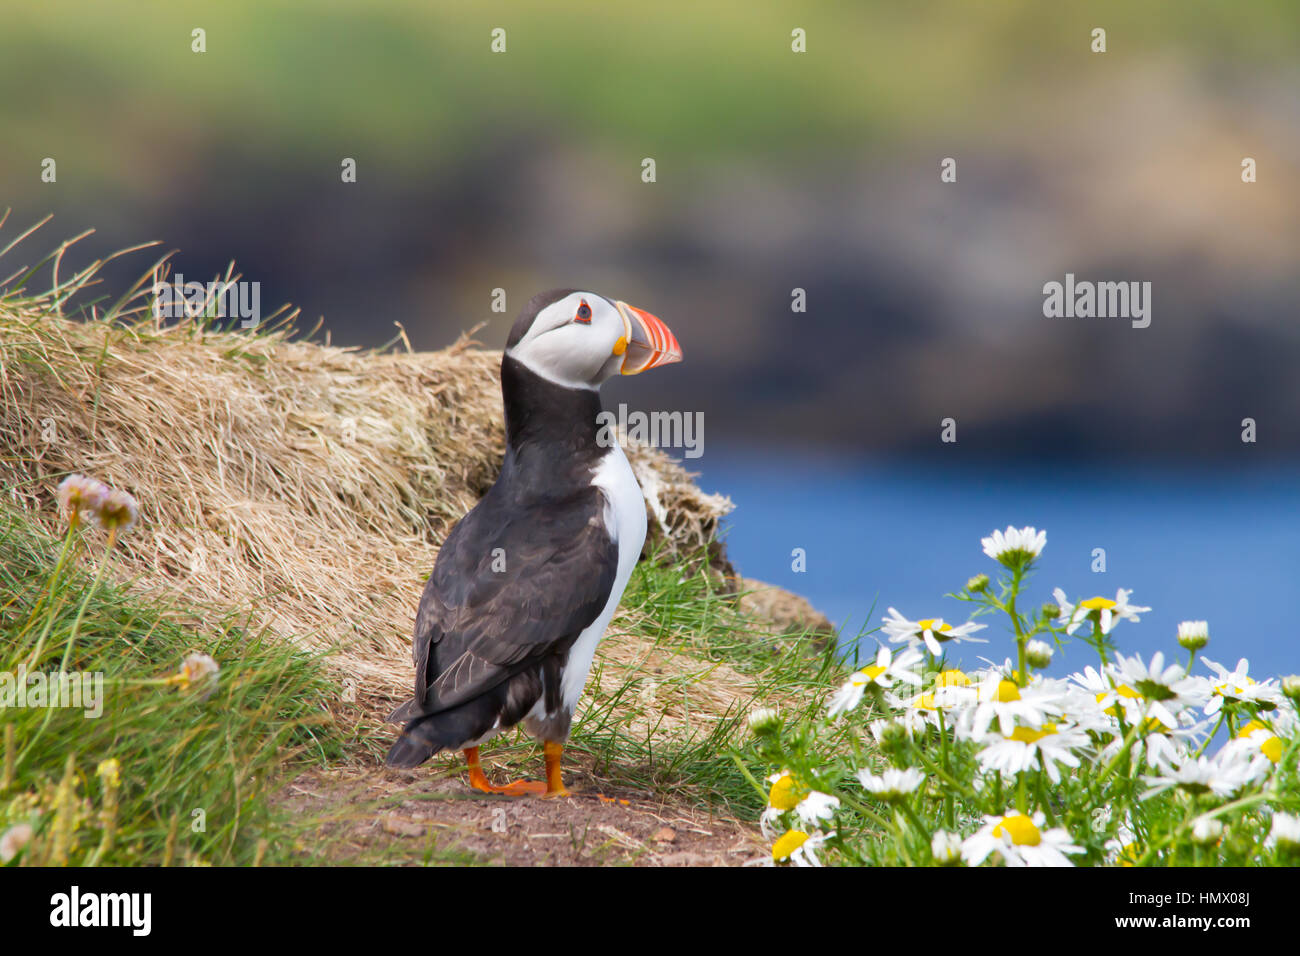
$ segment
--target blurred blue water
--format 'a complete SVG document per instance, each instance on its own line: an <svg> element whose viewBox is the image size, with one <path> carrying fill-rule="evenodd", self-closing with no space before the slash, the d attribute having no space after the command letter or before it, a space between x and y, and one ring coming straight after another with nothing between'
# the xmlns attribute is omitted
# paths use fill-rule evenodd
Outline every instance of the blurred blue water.
<svg viewBox="0 0 1300 956"><path fill-rule="evenodd" d="M689 463L706 490L724 492L737 504L726 531L730 556L742 573L801 593L841 628L841 644L851 645L862 628L876 626L890 605L911 619L939 616L954 622L966 621L970 606L941 595L959 589L975 572L995 575L999 567L982 553L980 538L1009 524L1046 529L1048 543L1021 607L1038 607L1060 585L1072 600L1099 594L1113 598L1117 587L1133 589L1130 602L1154 608L1137 624L1122 622L1114 633L1122 652L1187 654L1176 645L1177 623L1189 619L1208 619L1212 641L1203 654L1231 668L1240 657L1249 657L1252 676L1300 673L1300 631L1295 624L1300 597L1300 464L1269 467L1089 468L1020 463L1003 467L845 460L711 447L705 457ZM967 667L984 655L1000 661L1011 653L1011 642L995 624L979 635L992 638L991 645L963 645L954 652ZM1053 674L1095 663L1092 650L1077 641L1056 657ZM1106 573L1091 572L1093 548L1106 549ZM806 549L807 572L792 571L794 548Z"/></svg>

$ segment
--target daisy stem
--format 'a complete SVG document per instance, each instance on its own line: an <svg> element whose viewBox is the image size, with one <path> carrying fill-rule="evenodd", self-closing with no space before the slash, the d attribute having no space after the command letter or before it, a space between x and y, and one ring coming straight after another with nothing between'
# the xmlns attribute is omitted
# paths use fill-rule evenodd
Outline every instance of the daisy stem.
<svg viewBox="0 0 1300 956"><path fill-rule="evenodd" d="M1220 710L1219 719L1211 733L1206 737L1201 746L1196 752L1195 757L1199 758L1203 755L1209 744L1217 734L1219 730L1223 725L1226 715L1225 711Z"/></svg>
<svg viewBox="0 0 1300 956"><path fill-rule="evenodd" d="M941 750L941 762L945 775L950 773L948 742L943 711L940 707L938 714ZM955 828L955 820L954 807L951 793L945 790L943 804L943 809L945 824L950 829Z"/></svg>
<svg viewBox="0 0 1300 956"><path fill-rule="evenodd" d="M919 817L906 800L901 800L898 805L920 835L925 836L929 836L929 829L922 822Z"/></svg>
<svg viewBox="0 0 1300 956"><path fill-rule="evenodd" d="M889 821L861 802L854 798L846 795L841 795L841 801L872 821L879 828L884 829L889 827Z"/></svg>
<svg viewBox="0 0 1300 956"><path fill-rule="evenodd" d="M916 752L920 761L927 771L934 774L965 798L973 800L977 799L977 795L968 787L945 771L943 767L939 766L929 759L926 753L918 748Z"/></svg>
<svg viewBox="0 0 1300 956"><path fill-rule="evenodd" d="M1105 651L1104 635L1101 630L1100 620L1096 619L1092 619L1092 633L1093 643L1099 655L1103 674L1108 663Z"/></svg>
<svg viewBox="0 0 1300 956"><path fill-rule="evenodd" d="M1045 811L1050 826L1056 827L1057 820L1043 782L1044 772L1039 771L1036 775L1036 795L1041 808ZM1038 757L1040 766L1045 772L1047 762L1040 751Z"/></svg>
<svg viewBox="0 0 1300 956"><path fill-rule="evenodd" d="M907 851L906 842L906 833L900 813L896 811L894 815L894 823L899 835L899 839L896 845L903 860L905 865L909 867L915 866Z"/></svg>
<svg viewBox="0 0 1300 956"><path fill-rule="evenodd" d="M1121 762L1126 760L1128 754L1141 728L1140 720L1132 726L1125 735L1121 748L1111 762L1096 779L1097 784L1104 782L1107 777L1117 769Z"/></svg>
<svg viewBox="0 0 1300 956"><path fill-rule="evenodd" d="M1016 683L1023 688L1028 682L1028 673L1026 663L1026 645L1027 641L1016 608L1016 601L1021 585L1023 570L1018 567L1013 570L1009 596L1007 602L1007 612L1010 616L1016 637L1018 657L1018 667L1016 675Z"/></svg>

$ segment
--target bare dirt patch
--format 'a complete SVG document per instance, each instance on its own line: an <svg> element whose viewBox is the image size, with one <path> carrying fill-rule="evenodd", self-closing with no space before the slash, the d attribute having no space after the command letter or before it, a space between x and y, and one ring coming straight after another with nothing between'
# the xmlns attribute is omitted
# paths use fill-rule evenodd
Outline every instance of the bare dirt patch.
<svg viewBox="0 0 1300 956"><path fill-rule="evenodd" d="M445 758L411 772L376 767L310 771L295 778L283 791L281 805L295 814L322 820L318 838L339 861L409 865L476 862L512 866L734 866L762 857L767 850L755 829L700 809L630 790L598 789L580 778L566 780L572 796L560 799L512 798L482 794L472 789L453 758ZM488 770L495 781L504 782L503 772Z"/></svg>

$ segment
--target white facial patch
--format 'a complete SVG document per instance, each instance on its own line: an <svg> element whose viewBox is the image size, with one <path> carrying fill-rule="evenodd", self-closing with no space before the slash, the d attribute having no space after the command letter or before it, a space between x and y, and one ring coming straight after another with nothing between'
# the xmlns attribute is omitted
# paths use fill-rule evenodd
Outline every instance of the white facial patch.
<svg viewBox="0 0 1300 956"><path fill-rule="evenodd" d="M595 389L618 369L620 360L614 353L615 345L624 334L624 321L615 306L602 296L588 292L574 292L540 311L525 335L507 353L543 378L566 387ZM574 321L584 301L592 313L589 322Z"/></svg>

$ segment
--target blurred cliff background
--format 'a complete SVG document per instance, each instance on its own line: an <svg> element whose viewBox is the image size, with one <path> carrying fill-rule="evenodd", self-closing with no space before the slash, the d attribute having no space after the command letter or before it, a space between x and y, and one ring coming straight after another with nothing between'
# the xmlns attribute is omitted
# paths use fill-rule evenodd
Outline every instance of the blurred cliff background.
<svg viewBox="0 0 1300 956"><path fill-rule="evenodd" d="M1300 6L1293 1L1049 4L1038 2L548 4L385 2L68 3L19 4L0 2L0 207L13 207L0 246L50 211L56 215L22 261L91 226L97 230L66 265L149 239L162 239L187 279L212 279L233 258L246 279L260 281L263 310L290 300L341 344L375 345L392 340L400 320L416 348L438 348L482 322L477 338L499 348L518 309L539 289L573 284L624 298L659 314L684 342L686 363L607 390L606 402L704 413L704 485L737 498L732 550L746 572L805 592L838 620L863 619L876 598L916 618L936 610L918 605L984 569L977 536L1007 522L1046 524L1059 582L1075 593L1136 587L1135 602L1158 606L1161 643L1177 618L1241 615L1297 594L1296 457L1300 442ZM1137 330L1121 319L1044 319L1042 286L1069 273L1083 279L1152 282L1151 327ZM115 266L122 289L153 260L143 253ZM957 159L957 183L939 183L942 158ZM940 443L940 419L956 419L958 442ZM1257 160L1258 183L1241 182L1242 158ZM1107 53L1090 51L1092 28L1106 28ZM344 157L357 160L357 183L339 181ZM1245 417L1258 422L1258 442L1240 441ZM39 179L45 157L57 160L57 183ZM791 52L793 28L806 30L807 53ZM807 312L791 312L792 289L806 290ZM1093 572L1093 548L1107 548L1107 572ZM491 312L493 289L506 290L508 311ZM505 29L506 53L491 52L492 29ZM206 53L190 51L194 28L206 30ZM807 572L792 569L792 549L808 551ZM655 159L656 183L641 181L644 158Z"/></svg>

